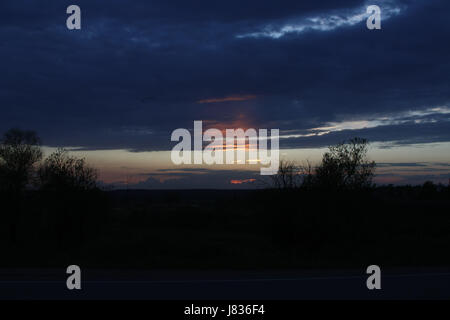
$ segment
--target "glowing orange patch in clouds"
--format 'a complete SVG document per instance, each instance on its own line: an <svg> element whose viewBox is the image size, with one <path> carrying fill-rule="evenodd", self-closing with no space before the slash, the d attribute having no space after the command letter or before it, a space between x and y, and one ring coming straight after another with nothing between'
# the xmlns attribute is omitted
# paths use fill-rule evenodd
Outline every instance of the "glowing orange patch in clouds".
<svg viewBox="0 0 450 320"><path fill-rule="evenodd" d="M233 95L224 97L221 98L217 98L203 99L196 102L202 104L207 103L216 103L234 101L242 101L251 100L257 98L257 96L255 95Z"/></svg>
<svg viewBox="0 0 450 320"><path fill-rule="evenodd" d="M205 125L205 129L209 129L212 128L220 130L222 132L223 136L226 136L226 129L230 129L230 128L247 130L249 128L254 128L255 124L249 118L246 114L240 114L236 115L233 120L229 121L206 120L202 120Z"/></svg>
<svg viewBox="0 0 450 320"><path fill-rule="evenodd" d="M230 183L233 184L240 184L252 182L256 181L256 179L245 179L241 180L231 180Z"/></svg>

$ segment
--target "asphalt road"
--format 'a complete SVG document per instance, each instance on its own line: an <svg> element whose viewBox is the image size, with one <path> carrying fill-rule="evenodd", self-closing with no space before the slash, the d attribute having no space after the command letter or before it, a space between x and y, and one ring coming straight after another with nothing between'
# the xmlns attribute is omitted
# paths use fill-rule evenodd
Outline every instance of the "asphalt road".
<svg viewBox="0 0 450 320"><path fill-rule="evenodd" d="M154 271L120 270L82 270L82 290L68 290L66 286L67 275L64 269L36 270L16 270L0 270L0 299L149 299L162 300L166 299L177 300L215 299L238 300L244 299L259 300L286 299L290 300L305 299L450 299L450 269L429 269L413 270L401 269L382 271L381 290L368 290L366 286L367 276L365 270L303 271L260 271L256 272L244 271Z"/></svg>

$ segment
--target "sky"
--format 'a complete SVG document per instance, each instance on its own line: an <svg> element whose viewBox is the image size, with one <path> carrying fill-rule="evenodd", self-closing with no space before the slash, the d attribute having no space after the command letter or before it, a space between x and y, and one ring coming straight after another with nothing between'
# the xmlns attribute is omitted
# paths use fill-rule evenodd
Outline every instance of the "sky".
<svg viewBox="0 0 450 320"><path fill-rule="evenodd" d="M371 143L369 157L378 163L375 181L379 184L417 184L427 180L448 183L450 175L450 2L435 0L334 1L248 0L209 1L87 0L2 0L0 4L0 132L16 127L34 130L41 136L47 154L58 147L68 148L97 168L104 186L165 189L196 188L241 188L256 187L259 177L259 168L249 165L174 165L170 159L170 151L176 144L169 139L174 129L181 128L193 129L194 120L201 120L211 128L276 128L280 130L280 154L282 159L317 163L328 146L356 136L368 139ZM81 8L81 30L68 30L66 8L74 3ZM368 4L381 7L381 30L369 30L366 26Z"/></svg>

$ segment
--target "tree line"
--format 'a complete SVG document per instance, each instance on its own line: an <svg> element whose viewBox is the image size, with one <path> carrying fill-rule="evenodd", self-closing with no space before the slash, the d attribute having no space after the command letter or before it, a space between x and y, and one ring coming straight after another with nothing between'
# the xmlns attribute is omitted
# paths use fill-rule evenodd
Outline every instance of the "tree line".
<svg viewBox="0 0 450 320"><path fill-rule="evenodd" d="M64 190L69 191L92 190L97 188L97 171L87 165L85 159L76 157L69 155L67 150L60 148L44 159L40 139L34 131L29 131L13 128L6 132L0 142L0 190L12 194L16 195L20 194L28 188L44 190Z"/></svg>
<svg viewBox="0 0 450 320"><path fill-rule="evenodd" d="M58 149L45 158L42 148L40 139L35 132L13 128L6 132L0 140L0 205L2 213L0 227L3 242L17 246L21 240L32 238L33 230L27 229L33 226L40 225L46 231L39 235L39 239L47 237L54 243L66 245L68 239L80 242L87 233L84 225L96 227L100 226L105 205L99 191L96 170L87 165L85 159L72 156L63 148ZM92 234L95 230L89 231Z"/></svg>
<svg viewBox="0 0 450 320"><path fill-rule="evenodd" d="M325 152L319 165L315 167L309 162L305 164L299 164L293 161L282 160L276 175L271 176L270 187L278 189L291 189L300 188L305 189L340 190L359 190L371 188L373 185L373 179L376 166L375 162L368 159L367 155L369 144L366 139L356 137L333 146L329 146L329 151Z"/></svg>

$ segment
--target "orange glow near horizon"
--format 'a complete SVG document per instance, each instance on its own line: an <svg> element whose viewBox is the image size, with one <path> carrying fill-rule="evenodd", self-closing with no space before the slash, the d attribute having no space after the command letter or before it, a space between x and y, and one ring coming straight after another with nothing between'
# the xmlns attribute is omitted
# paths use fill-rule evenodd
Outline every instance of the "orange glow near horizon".
<svg viewBox="0 0 450 320"><path fill-rule="evenodd" d="M233 184L242 184L256 181L256 179L247 179L239 180L235 179L237 180L230 180L230 183Z"/></svg>

